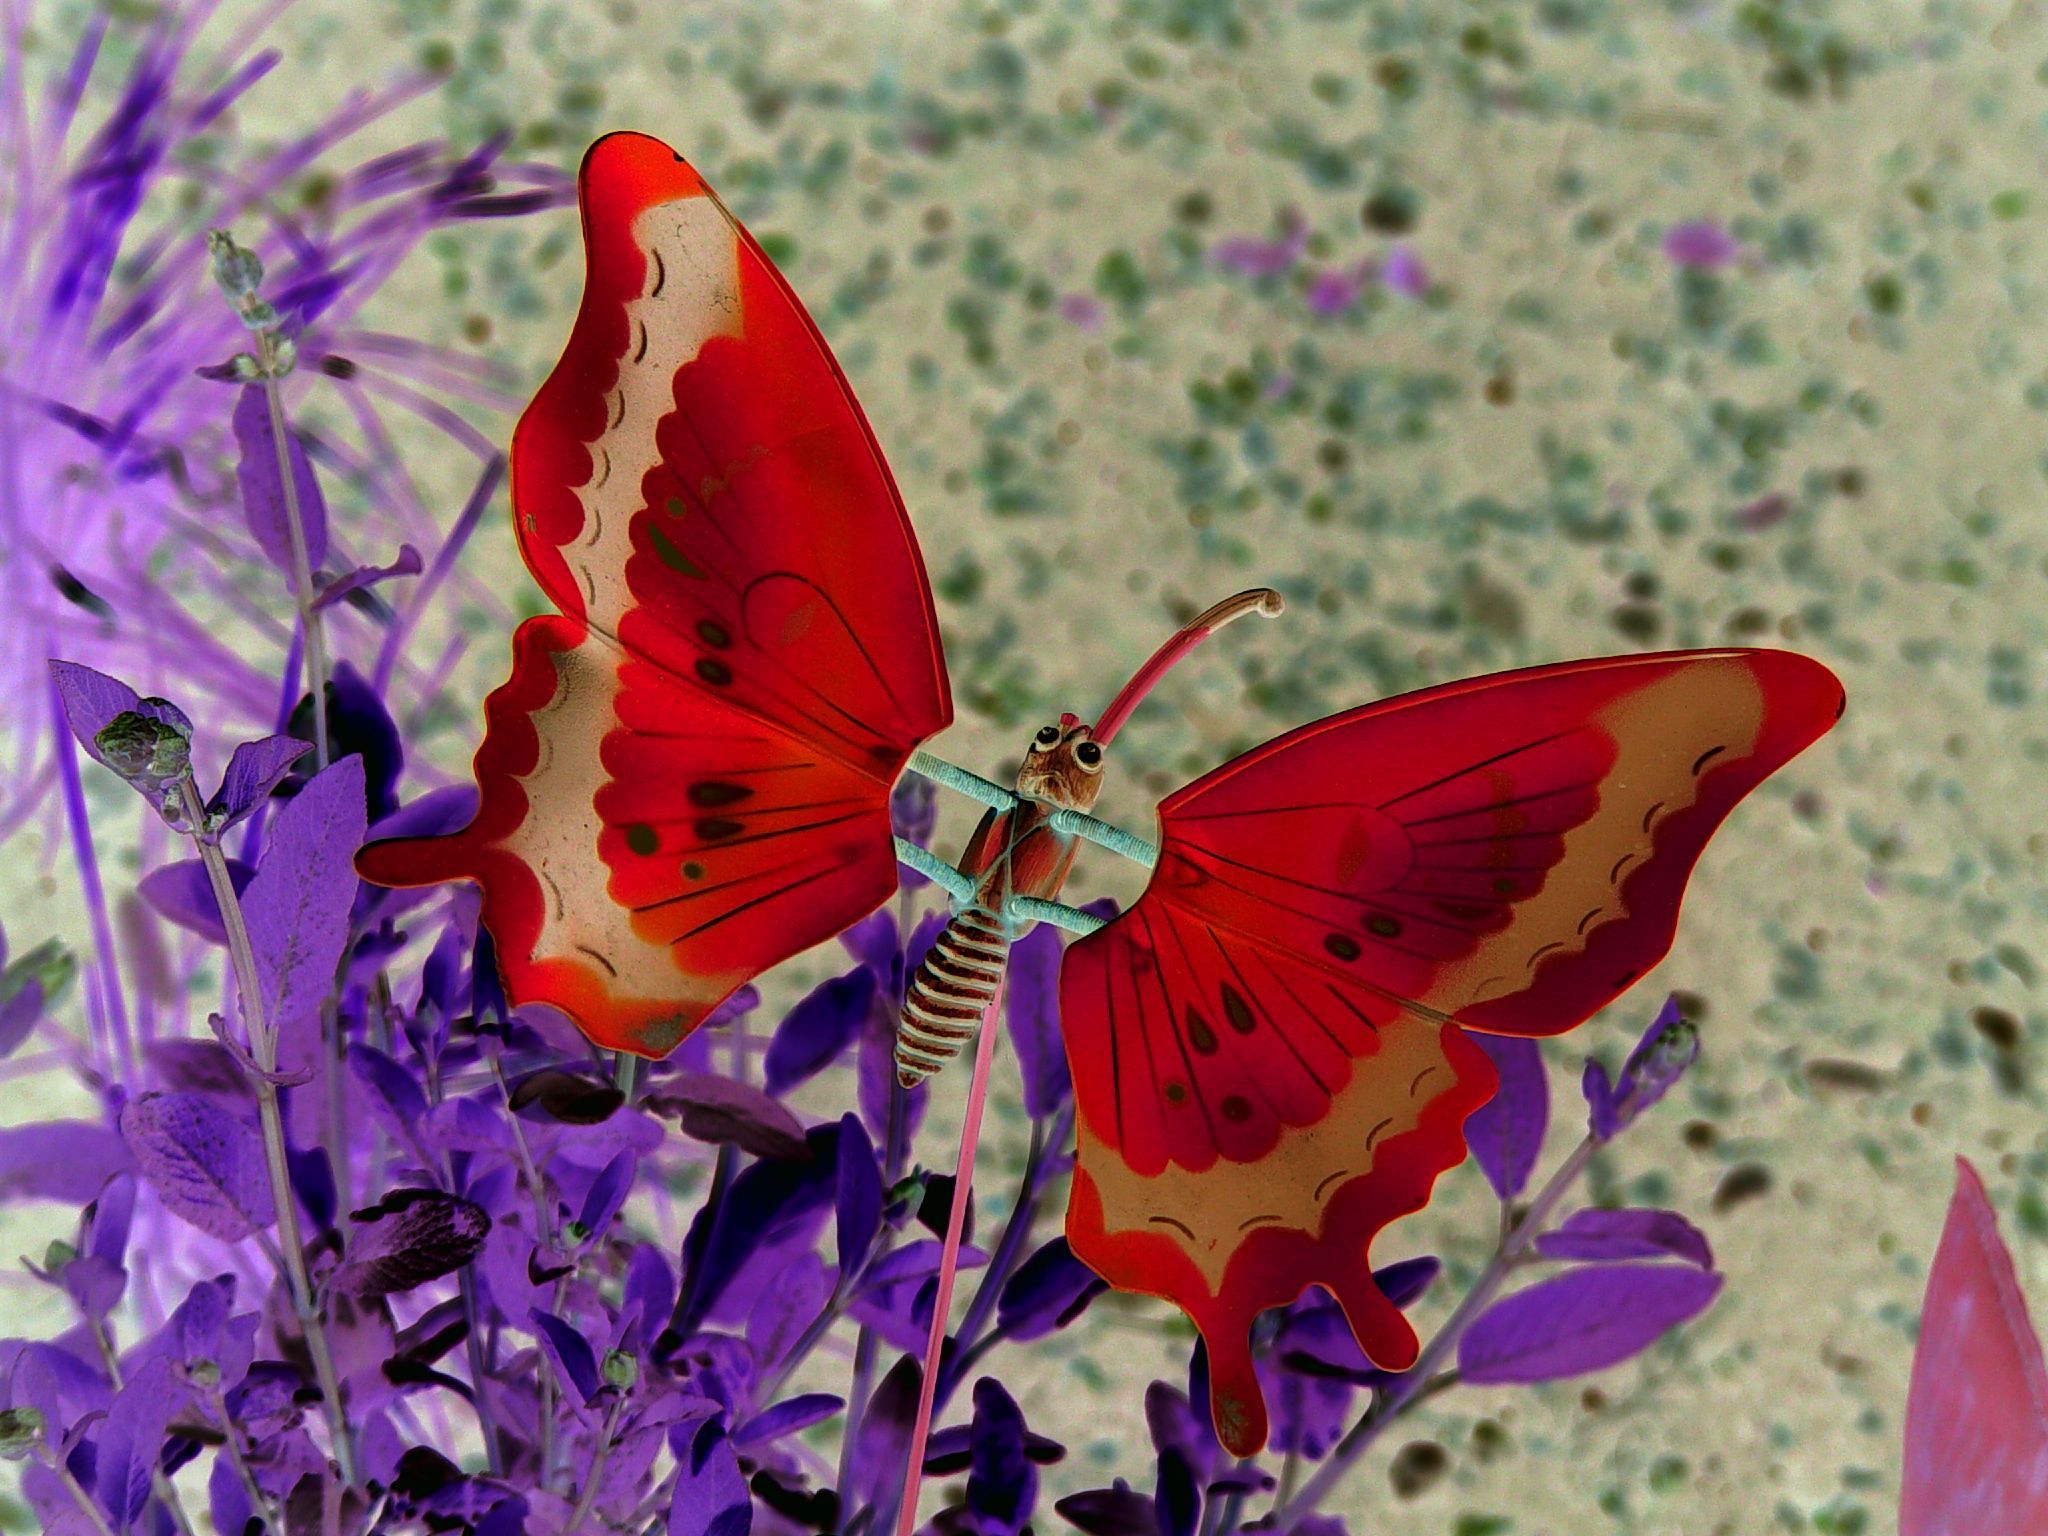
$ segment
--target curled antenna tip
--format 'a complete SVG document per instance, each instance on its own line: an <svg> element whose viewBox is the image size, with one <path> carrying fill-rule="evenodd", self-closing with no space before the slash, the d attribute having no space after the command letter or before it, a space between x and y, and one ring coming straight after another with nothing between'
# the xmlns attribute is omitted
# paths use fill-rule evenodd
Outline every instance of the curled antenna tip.
<svg viewBox="0 0 2048 1536"><path fill-rule="evenodd" d="M1284 598L1276 589L1264 589L1257 609L1262 615L1270 617L1279 615L1285 608Z"/></svg>

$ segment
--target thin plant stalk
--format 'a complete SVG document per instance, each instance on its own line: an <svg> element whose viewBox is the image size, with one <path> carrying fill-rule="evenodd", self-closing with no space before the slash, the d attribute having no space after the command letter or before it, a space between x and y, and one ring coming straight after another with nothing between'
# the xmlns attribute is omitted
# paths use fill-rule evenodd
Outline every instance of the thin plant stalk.
<svg viewBox="0 0 2048 1536"><path fill-rule="evenodd" d="M43 1459L78 1507L98 1536L114 1536L112 1529L95 1503L78 1482L64 1461L45 1452Z"/></svg>
<svg viewBox="0 0 2048 1536"><path fill-rule="evenodd" d="M1315 1512L1389 1424L1437 1390L1438 1372L1472 1322L1490 1305L1506 1278L1546 1225L1557 1203L1579 1179L1601 1143L1589 1134L1538 1192L1521 1219L1506 1233L1480 1276L1402 1378L1403 1389L1398 1396L1376 1397L1373 1403L1344 1436L1324 1463L1290 1497L1278 1501L1268 1523L1271 1530L1283 1536L1297 1521Z"/></svg>
<svg viewBox="0 0 2048 1536"><path fill-rule="evenodd" d="M982 1018L954 1175L953 1196L937 1280L937 1287L920 1388L919 1407L913 1424L897 1523L897 1536L912 1536L933 1408L972 1179L983 1110L985 1105L1004 989L1000 982Z"/></svg>
<svg viewBox="0 0 2048 1536"><path fill-rule="evenodd" d="M600 1442L591 1460L579 1497L563 1530L566 1536L574 1536L590 1514L600 1490L602 1477L611 1452L621 1416L626 1405L626 1395L622 1390L610 1407L605 1419Z"/></svg>
<svg viewBox="0 0 2048 1536"><path fill-rule="evenodd" d="M346 1484L356 1483L355 1459L329 1342L305 1264L304 1249L286 1154L286 1142L275 1078L278 1041L264 1010L257 965L244 916L217 839L203 834L205 813L189 774L180 783L183 808L223 920L255 1066L254 1085L286 1276L323 1397L335 1456Z"/></svg>
<svg viewBox="0 0 2048 1536"><path fill-rule="evenodd" d="M293 565L292 580L304 650L307 686L313 705L315 771L324 770L331 760L326 705L326 684L329 673L323 617L317 607L307 541L288 446L285 411L277 375L278 360L273 337L267 331L258 337L268 418L280 482Z"/></svg>

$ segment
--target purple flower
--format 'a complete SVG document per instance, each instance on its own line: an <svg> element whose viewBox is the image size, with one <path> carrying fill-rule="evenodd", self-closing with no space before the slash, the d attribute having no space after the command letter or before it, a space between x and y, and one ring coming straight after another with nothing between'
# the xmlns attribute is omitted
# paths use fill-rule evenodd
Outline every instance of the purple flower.
<svg viewBox="0 0 2048 1536"><path fill-rule="evenodd" d="M1735 261L1741 250L1734 237L1719 224L1710 220L1694 220L1669 226L1663 238L1662 249L1667 259L1676 266L1710 269L1725 267Z"/></svg>
<svg viewBox="0 0 2048 1536"><path fill-rule="evenodd" d="M1103 306L1092 296L1084 293L1074 292L1063 295L1059 300L1057 307L1060 317L1085 333L1093 334L1103 327L1105 316Z"/></svg>
<svg viewBox="0 0 2048 1536"><path fill-rule="evenodd" d="M1420 299L1427 295L1429 288L1429 277L1420 259L1409 246L1403 244L1392 247L1379 268L1379 280L1389 290L1409 298Z"/></svg>
<svg viewBox="0 0 2048 1536"><path fill-rule="evenodd" d="M1352 308L1361 297L1372 271L1371 263L1363 263L1348 269L1326 269L1317 273L1311 280L1305 299L1312 312L1326 318L1341 314Z"/></svg>
<svg viewBox="0 0 2048 1536"><path fill-rule="evenodd" d="M1305 252L1308 238L1307 224L1291 210L1281 217L1282 235L1276 240L1262 240L1252 237L1232 237L1220 241L1210 249L1209 258L1211 264L1254 280L1284 276L1296 266Z"/></svg>
<svg viewBox="0 0 2048 1536"><path fill-rule="evenodd" d="M1661 1098L1697 1059L1700 1044L1696 1027L1681 1016L1676 995L1669 998L1626 1061L1618 1079L1611 1082L1605 1067L1596 1060L1587 1060L1581 1085L1589 1107L1591 1132L1602 1142L1610 1139Z"/></svg>

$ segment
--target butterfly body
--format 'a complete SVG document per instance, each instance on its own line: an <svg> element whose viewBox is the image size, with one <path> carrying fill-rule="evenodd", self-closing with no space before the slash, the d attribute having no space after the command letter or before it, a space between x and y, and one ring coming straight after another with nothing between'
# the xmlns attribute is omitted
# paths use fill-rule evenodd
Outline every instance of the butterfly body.
<svg viewBox="0 0 2048 1536"><path fill-rule="evenodd" d="M1069 714L1034 737L1017 779L1017 792L1011 804L986 810L956 869L975 884L972 897L957 910L921 964L905 993L894 1054L900 1085L911 1089L951 1061L970 1041L1002 986L1010 943L1020 929L1016 897L1052 902L1062 890L1078 850L1078 838L1052 824L1056 810L1087 811L1099 792L1102 757L1098 748L1086 766L1075 755L1090 738L1088 729Z"/></svg>
<svg viewBox="0 0 2048 1536"><path fill-rule="evenodd" d="M1494 1091L1492 1065L1464 1031L1534 1036L1572 1029L1631 985L1668 950L1692 865L1735 804L1834 723L1843 693L1826 667L1783 651L1718 650L1567 662L1427 689L1317 720L1225 764L1160 802L1156 844L1092 818L1111 740L1163 673L1228 622L1281 609L1277 592L1245 591L1194 617L1135 674L1091 725L1067 714L1035 735L1011 788L925 755L953 714L931 592L909 522L872 434L824 342L771 262L678 155L642 135L612 135L592 147L581 174L587 285L564 355L520 421L511 455L515 529L528 567L556 609L514 633L512 677L486 701L476 818L458 833L371 843L357 859L364 878L390 886L475 881L512 1003L556 1006L598 1046L659 1057L749 978L856 922L893 894L898 861L937 881L955 916L909 990L896 1061L910 1083L960 1048L999 989L1010 941L1036 920L1075 930L1060 971L1060 1025L1074 1085L1077 1161L1067 1227L1073 1252L1118 1287L1173 1300L1209 1344L1214 1418L1230 1451L1249 1456L1266 1437L1249 1336L1258 1312L1324 1286L1376 1365L1402 1370L1416 1357L1413 1331L1371 1281L1370 1244L1466 1155L1462 1123ZM988 807L958 866L892 835L888 798L905 767ZM1152 870L1141 899L1109 923L1058 903L1081 838Z"/></svg>

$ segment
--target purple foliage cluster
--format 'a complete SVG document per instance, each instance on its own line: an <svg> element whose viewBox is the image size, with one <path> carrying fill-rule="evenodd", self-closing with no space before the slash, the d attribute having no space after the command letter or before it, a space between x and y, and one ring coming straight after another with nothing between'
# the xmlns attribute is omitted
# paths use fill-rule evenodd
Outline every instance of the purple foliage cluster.
<svg viewBox="0 0 2048 1536"><path fill-rule="evenodd" d="M80 277L7 294L23 333L46 339L100 406L67 405L10 377L0 408L0 466L48 465L52 424L79 439L100 471L92 519L132 494L161 500L157 536L205 521L215 534L180 557L290 640L270 659L222 658L114 543L82 613L30 629L92 932L83 988L62 943L0 954L0 1074L70 1071L92 1110L0 1129L0 1200L75 1206L76 1228L28 1267L69 1316L54 1337L0 1340L0 1446L44 1530L59 1533L637 1532L695 1536L895 1530L948 1216L963 1201L965 1293L948 1323L923 1471L940 1485L925 1530L1007 1536L1061 1522L1097 1536L1223 1536L1250 1528L1338 1536L1332 1493L1387 1426L1449 1386L1552 1381L1626 1360L1708 1305L1719 1285L1704 1238L1674 1212L1560 1208L1591 1156L1675 1083L1698 1049L1689 1025L1662 1014L1616 1078L1587 1069L1588 1136L1531 1197L1549 1118L1547 1074L1533 1042L1488 1040L1503 1089L1471 1123L1472 1148L1504 1208L1497 1251L1405 1376L1376 1370L1320 1292L1263 1319L1255 1344L1274 1435L1264 1458L1230 1459L1210 1427L1204 1353L1142 1399L1152 1463L1106 1486L1051 1497L1068 1423L1031 1425L1001 1378L1104 1291L1058 1234L1075 1112L1055 1001L1061 937L1041 928L1015 944L1005 1025L1030 1142L998 1222L915 1154L927 1091L896 1083L892 1021L942 918L922 880L841 938L852 963L770 1023L747 988L662 1063L608 1057L545 1009L509 1009L473 892L376 890L357 881L351 857L367 839L453 830L475 810L471 788L423 788L394 715L412 640L496 483L492 471L449 531L421 527L436 556L363 564L376 508L351 517L328 494L350 465L293 425L282 381L341 346L335 318L426 223L550 202L557 182L535 171L536 194L489 192L491 155L415 151L340 175L333 197L362 216L277 230L274 267L231 240L165 235L116 301L113 256L142 200L137 180L269 67L233 58L212 96L170 86L192 43L191 15L171 4L140 43L115 110L44 224ZM74 749L138 793L140 880L110 897L93 852L117 823L89 820ZM30 130L48 167L109 25L99 21ZM274 188L384 100L367 98L250 174ZM1441 1278L1433 1257L1381 1269L1380 1288L1406 1308ZM172 471L159 432L225 455L213 482ZM895 797L898 831L930 839L932 791L919 779ZM8 553L46 558L16 484L5 506ZM1254 276L1298 259L1292 230L1278 251L1230 256ZM345 603L355 616L327 663L318 615ZM1548 1276L1503 1296L1527 1265ZM204 314L183 285L208 276ZM388 338L382 357L426 357Z"/></svg>

